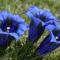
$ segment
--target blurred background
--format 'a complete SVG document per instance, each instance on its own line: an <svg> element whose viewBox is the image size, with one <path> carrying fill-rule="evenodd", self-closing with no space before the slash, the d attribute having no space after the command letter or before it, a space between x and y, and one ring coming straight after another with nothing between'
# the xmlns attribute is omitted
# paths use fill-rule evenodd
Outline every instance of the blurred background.
<svg viewBox="0 0 60 60"><path fill-rule="evenodd" d="M27 16L25 16L25 13L26 11L30 6L34 5L43 9L50 9L52 13L54 14L54 16L56 16L57 17L57 19L60 19L60 0L0 0L0 11L6 10L14 14L19 14L23 18L25 19L26 23L29 23L30 22L30 20L28 20ZM15 41L12 41L12 43L10 44L10 46L8 46L6 49L2 47L0 47L0 60L29 60L30 59L30 60L60 60L60 47L58 48L54 51L46 56L44 57L40 57L40 56L30 56L29 58L28 57L23 57L23 54L19 50L21 46L21 44L23 45L23 44L26 39L27 38L28 34L27 32L24 34L24 36L20 39L20 41L17 42L17 43ZM25 48L23 48L23 51ZM25 54L24 56L27 55ZM16 48L18 48L16 49ZM17 52L17 53L16 53ZM20 52L20 53L19 53ZM20 53L21 53L21 54ZM19 55L20 54L20 55ZM22 58L21 57L22 57ZM31 59L30 58L31 58Z"/></svg>

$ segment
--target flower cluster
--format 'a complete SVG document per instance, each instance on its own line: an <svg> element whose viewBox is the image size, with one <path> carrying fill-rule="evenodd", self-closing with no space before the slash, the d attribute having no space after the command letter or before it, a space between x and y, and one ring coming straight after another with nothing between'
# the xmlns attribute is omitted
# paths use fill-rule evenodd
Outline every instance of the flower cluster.
<svg viewBox="0 0 60 60"><path fill-rule="evenodd" d="M50 31L50 33L44 40L43 42L42 40L42 42L38 48L37 49L38 54L43 55L48 53L55 49L60 45L60 40L59 42L60 38L60 27L57 21L57 20L53 15L50 10L42 9L40 7L40 9L35 6L31 6L33 7L30 7L26 13L26 14L31 20L29 33L29 37L28 37L30 41L34 42L35 41L38 39L39 39L40 35L41 36L45 29L48 29L46 30Z"/></svg>
<svg viewBox="0 0 60 60"><path fill-rule="evenodd" d="M52 51L58 47L60 46L60 27L57 21L56 17L54 17L54 15L50 12L52 11L48 10L35 7L37 6L33 6L31 7L27 10L26 14L31 20L30 24L29 25L25 23L24 19L22 18L18 15L11 14L10 12L4 11L0 12L0 46L6 46L12 41L10 40L14 40L18 41L21 36L23 35L26 30L29 30L28 40L33 42L33 43L40 38L46 28L50 33L46 38L45 38L37 49L36 52L41 55L47 54L48 53Z"/></svg>

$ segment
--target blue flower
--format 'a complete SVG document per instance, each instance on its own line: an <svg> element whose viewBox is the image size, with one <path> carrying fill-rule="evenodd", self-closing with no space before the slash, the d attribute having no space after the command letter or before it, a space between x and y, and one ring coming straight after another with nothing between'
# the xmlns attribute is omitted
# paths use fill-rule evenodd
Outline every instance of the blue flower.
<svg viewBox="0 0 60 60"><path fill-rule="evenodd" d="M45 10L37 8L36 6L31 6L33 7L30 7L26 13L27 16L31 19L30 26L29 35L28 39L32 41L34 41L38 39L42 34L44 32L45 28L49 30L50 31L54 30L57 24L55 22L56 19L55 18L49 10Z"/></svg>
<svg viewBox="0 0 60 60"><path fill-rule="evenodd" d="M44 55L50 52L51 52L60 46L60 30L58 29L54 29L44 40L43 42L42 40L42 42L39 47L38 46L37 53L40 55Z"/></svg>
<svg viewBox="0 0 60 60"><path fill-rule="evenodd" d="M33 42L39 38L41 36L45 29L43 25L42 24L40 19L35 17L30 11L27 11L26 14L29 18L31 18L30 26L29 33L28 40L31 40Z"/></svg>
<svg viewBox="0 0 60 60"><path fill-rule="evenodd" d="M18 15L14 15L9 12L5 11L1 11L3 12L0 12L0 45L4 46L9 44L8 43L8 42L15 39L16 41L23 35L25 31L29 29L28 25L26 24L23 18L22 18Z"/></svg>
<svg viewBox="0 0 60 60"><path fill-rule="evenodd" d="M53 30L57 24L55 22L56 19L53 15L50 10L41 9L40 7L40 9L35 6L31 6L33 7L30 7L26 13L26 15L30 18L32 18L30 19L35 21L35 24L37 24L41 22L43 26L46 26L44 27L51 31ZM38 23L37 21L38 19ZM53 29L52 28L53 26Z"/></svg>

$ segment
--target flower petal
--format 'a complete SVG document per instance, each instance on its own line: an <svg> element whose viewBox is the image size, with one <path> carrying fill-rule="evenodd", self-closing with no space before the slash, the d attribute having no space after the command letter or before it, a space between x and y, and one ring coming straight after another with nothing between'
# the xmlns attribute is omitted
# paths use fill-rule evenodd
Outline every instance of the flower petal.
<svg viewBox="0 0 60 60"><path fill-rule="evenodd" d="M15 33L9 33L9 35L10 35L16 39L16 42L19 38L19 36Z"/></svg>
<svg viewBox="0 0 60 60"><path fill-rule="evenodd" d="M41 21L41 20L35 17L29 12L26 13L29 18L31 18L32 21L37 27L38 25Z"/></svg>
<svg viewBox="0 0 60 60"><path fill-rule="evenodd" d="M14 22L15 20L16 22L22 24L20 23L24 23L24 19L22 18L18 15L14 15L13 18Z"/></svg>
<svg viewBox="0 0 60 60"><path fill-rule="evenodd" d="M34 16L35 14L39 15L39 13L41 9L40 9L35 6L31 6L28 10L28 12L31 12Z"/></svg>
<svg viewBox="0 0 60 60"><path fill-rule="evenodd" d="M7 18L9 13L7 11L3 11L1 12L3 19L4 17L4 20Z"/></svg>
<svg viewBox="0 0 60 60"><path fill-rule="evenodd" d="M29 29L30 28L26 25L28 24L20 24L19 30L20 29L24 31Z"/></svg>
<svg viewBox="0 0 60 60"><path fill-rule="evenodd" d="M1 13L0 14L0 21L3 21L4 19Z"/></svg>
<svg viewBox="0 0 60 60"><path fill-rule="evenodd" d="M24 33L24 31L22 30L18 30L17 33L19 36L23 35Z"/></svg>

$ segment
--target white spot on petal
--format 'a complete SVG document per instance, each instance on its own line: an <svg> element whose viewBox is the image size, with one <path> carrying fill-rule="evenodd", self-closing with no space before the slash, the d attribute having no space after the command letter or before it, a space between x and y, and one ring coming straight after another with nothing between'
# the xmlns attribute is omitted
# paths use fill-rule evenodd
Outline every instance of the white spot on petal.
<svg viewBox="0 0 60 60"><path fill-rule="evenodd" d="M56 40L58 40L58 36L56 36Z"/></svg>

